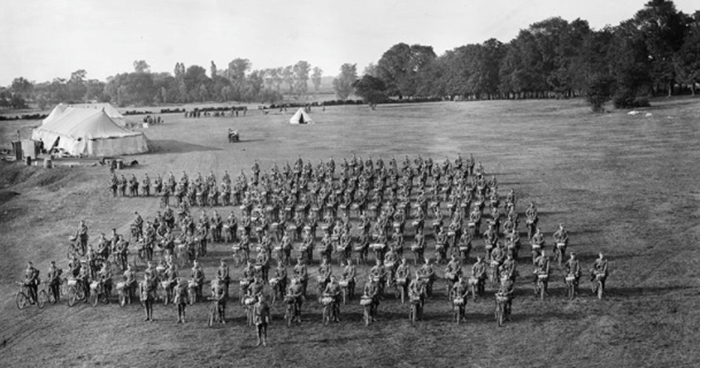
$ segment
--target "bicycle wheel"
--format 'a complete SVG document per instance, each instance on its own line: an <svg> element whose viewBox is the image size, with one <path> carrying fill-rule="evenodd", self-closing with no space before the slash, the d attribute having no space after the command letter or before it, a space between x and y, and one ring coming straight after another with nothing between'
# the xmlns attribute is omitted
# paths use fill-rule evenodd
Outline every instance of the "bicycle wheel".
<svg viewBox="0 0 701 368"><path fill-rule="evenodd" d="M460 325L460 308L459 306L455 306L454 316L456 324Z"/></svg>
<svg viewBox="0 0 701 368"><path fill-rule="evenodd" d="M49 297L45 290L41 290L38 295L37 305L39 309L42 309L47 301L49 300Z"/></svg>
<svg viewBox="0 0 701 368"><path fill-rule="evenodd" d="M210 308L208 318L208 327L212 327L214 323L215 318L216 308L217 307L213 306L211 307Z"/></svg>
<svg viewBox="0 0 701 368"><path fill-rule="evenodd" d="M74 306L78 299L77 294L75 287L70 287L68 291L67 299L66 297L68 307L70 307Z"/></svg>
<svg viewBox="0 0 701 368"><path fill-rule="evenodd" d="M56 304L58 301L58 295L55 295L53 291L53 288L49 287L48 290L49 290L47 293L48 298L48 302L52 304Z"/></svg>
<svg viewBox="0 0 701 368"><path fill-rule="evenodd" d="M90 294L89 301L92 306L92 307L96 307L98 303L98 295L96 291Z"/></svg>
<svg viewBox="0 0 701 368"><path fill-rule="evenodd" d="M124 307L126 304L126 295L124 293L120 293L119 296L119 305L120 307Z"/></svg>
<svg viewBox="0 0 701 368"><path fill-rule="evenodd" d="M291 327L292 323L292 312L290 307L288 307L285 316L286 324L288 328Z"/></svg>
<svg viewBox="0 0 701 368"><path fill-rule="evenodd" d="M540 283L539 288L540 289L539 292L541 301L545 300L544 299L545 293L545 285L544 283Z"/></svg>
<svg viewBox="0 0 701 368"><path fill-rule="evenodd" d="M369 307L365 307L364 310L364 321L366 326L368 326L370 322L370 318Z"/></svg>
<svg viewBox="0 0 701 368"><path fill-rule="evenodd" d="M16 296L16 304L18 309L21 310L28 304L28 299L26 295L22 292L18 292Z"/></svg>
<svg viewBox="0 0 701 368"><path fill-rule="evenodd" d="M410 309L409 317L412 324L413 326L417 320L417 305L412 303L412 305Z"/></svg>
<svg viewBox="0 0 701 368"><path fill-rule="evenodd" d="M603 287L603 286L600 280L599 282L598 280L597 285L597 296L600 301L603 297L603 292L604 294Z"/></svg>

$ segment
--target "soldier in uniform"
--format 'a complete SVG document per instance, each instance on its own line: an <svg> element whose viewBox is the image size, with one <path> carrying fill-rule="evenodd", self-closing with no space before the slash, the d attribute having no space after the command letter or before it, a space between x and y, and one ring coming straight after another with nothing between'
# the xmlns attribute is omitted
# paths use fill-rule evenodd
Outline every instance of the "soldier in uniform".
<svg viewBox="0 0 701 368"><path fill-rule="evenodd" d="M570 253L570 258L565 264L566 276L571 275L575 277L574 282L574 288L575 294L578 294L579 280L581 276L581 270L579 262L576 258L575 253Z"/></svg>
<svg viewBox="0 0 701 368"><path fill-rule="evenodd" d="M604 257L602 252L600 252L598 257L590 270L590 281L594 281L597 275L600 275L601 283L603 288L605 284L606 279L608 275L608 265L607 261Z"/></svg>
<svg viewBox="0 0 701 368"><path fill-rule="evenodd" d="M61 269L56 267L55 262L51 260L49 269L47 271L47 283L48 283L51 295L53 295L55 302L58 303L60 298L59 286L61 282L60 277L62 273Z"/></svg>
<svg viewBox="0 0 701 368"><path fill-rule="evenodd" d="M258 341L257 346L259 346L262 341L263 346L267 346L267 328L270 321L270 312L268 304L265 302L265 298L263 294L259 294L257 300L257 302L254 306L253 310L254 318L254 322L256 326L257 331L257 335Z"/></svg>
<svg viewBox="0 0 701 368"><path fill-rule="evenodd" d="M38 286L40 282L39 277L39 270L33 267L33 263L28 261L27 265L27 269L25 271L25 275L24 286L28 287L29 293L29 298L32 304L37 302Z"/></svg>
<svg viewBox="0 0 701 368"><path fill-rule="evenodd" d="M473 266L471 270L472 277L479 280L478 285L478 293L484 293L484 281L487 277L487 266L482 257L478 255L476 263Z"/></svg>
<svg viewBox="0 0 701 368"><path fill-rule="evenodd" d="M191 277L197 284L197 296L200 297L202 296L202 290L204 283L204 281L205 277L204 272L200 266L199 265L197 260L196 260L194 261L193 262L193 266L191 270Z"/></svg>
<svg viewBox="0 0 701 368"><path fill-rule="evenodd" d="M179 279L177 284L174 290L174 302L177 306L178 312L178 319L177 323L185 323L185 311L187 303L187 283L183 279Z"/></svg>
<svg viewBox="0 0 701 368"><path fill-rule="evenodd" d="M223 285L222 286L225 291L226 296L228 297L229 293L230 278L229 273L229 267L226 263L224 258L220 260L220 265L217 270L217 278L221 281Z"/></svg>
<svg viewBox="0 0 701 368"><path fill-rule="evenodd" d="M155 292L155 285L154 281L148 275L144 275L144 280L140 283L139 287L140 295L140 299L144 306L146 316L145 321L153 321L153 303L155 298L154 294Z"/></svg>

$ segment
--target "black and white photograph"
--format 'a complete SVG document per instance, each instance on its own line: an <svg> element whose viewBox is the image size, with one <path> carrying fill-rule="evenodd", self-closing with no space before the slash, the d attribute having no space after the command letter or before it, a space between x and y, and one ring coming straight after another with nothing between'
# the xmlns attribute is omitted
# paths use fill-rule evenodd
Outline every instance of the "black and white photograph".
<svg viewBox="0 0 701 368"><path fill-rule="evenodd" d="M526 0L232 1L212 0L33 0L2 2L0 18L0 367L479 367L699 367L701 363L701 197L699 2L695 0Z"/></svg>

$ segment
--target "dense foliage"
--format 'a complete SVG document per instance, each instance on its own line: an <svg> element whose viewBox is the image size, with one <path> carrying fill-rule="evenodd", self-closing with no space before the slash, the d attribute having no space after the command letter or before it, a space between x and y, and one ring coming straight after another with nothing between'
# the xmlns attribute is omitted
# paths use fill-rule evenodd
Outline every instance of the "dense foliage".
<svg viewBox="0 0 701 368"><path fill-rule="evenodd" d="M344 63L332 85L338 99L345 100L353 93L372 105L388 100L450 99L454 100L477 99L563 98L584 96L596 111L601 111L603 104L612 99L616 107L646 106L649 96L693 93L699 80L699 12L689 15L676 10L674 3L668 0L651 0L632 17L615 27L593 30L585 20L577 19L570 22L558 17L547 19L531 25L506 44L492 38L480 44L462 45L437 57L431 46L396 44L384 53L376 64L369 65L359 79L355 64ZM86 78L87 72L81 69L71 74L69 79L57 78L50 82L33 83L22 77L16 78L8 88L0 88L0 108L26 109L28 101L36 102L42 108L62 102L108 101L118 106L164 104L213 101L218 102L232 101L277 103L286 95L299 100L308 95L310 78L315 92L319 91L323 70L304 61L284 67L251 71L252 65L248 59L236 58L220 71L212 61L209 72L201 66L176 63L173 73L153 73L145 60L133 61L134 72L118 74L108 78L106 82Z"/></svg>

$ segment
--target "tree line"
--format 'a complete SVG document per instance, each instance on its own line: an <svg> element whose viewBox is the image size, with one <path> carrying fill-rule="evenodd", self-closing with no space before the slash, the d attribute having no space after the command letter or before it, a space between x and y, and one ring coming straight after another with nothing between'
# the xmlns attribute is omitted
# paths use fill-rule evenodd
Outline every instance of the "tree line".
<svg viewBox="0 0 701 368"><path fill-rule="evenodd" d="M431 46L396 44L384 53L378 62L369 66L358 79L355 64L344 64L334 86L337 96L344 100L352 91L371 105L391 99L438 97L454 99L501 99L586 97L596 111L601 110L604 103L612 99L616 108L646 105L649 96L693 93L699 78L699 12L689 15L677 10L673 2L666 0L651 0L630 19L617 26L594 31L585 20L577 19L571 22L555 17L538 22L519 32L516 38L505 44L495 39L490 39L482 43L461 46L437 56Z"/></svg>
<svg viewBox="0 0 701 368"><path fill-rule="evenodd" d="M73 72L69 79L57 78L50 82L33 83L22 77L15 78L9 88L0 88L0 106L16 109L27 108L27 102L35 102L40 109L61 103L80 103L92 101L109 102L119 106L164 104L214 101L219 102L233 101L274 103L283 99L283 94L290 95L297 99L305 98L311 91L318 92L323 71L320 67L313 67L305 60L289 66L251 71L252 65L248 59L236 58L229 63L225 69L218 69L212 60L208 76L206 68L196 65L186 66L182 63L176 63L172 74L167 72L152 73L147 62L139 59L133 63L134 71L111 76L104 82L94 79L86 79L87 73L84 69Z"/></svg>

